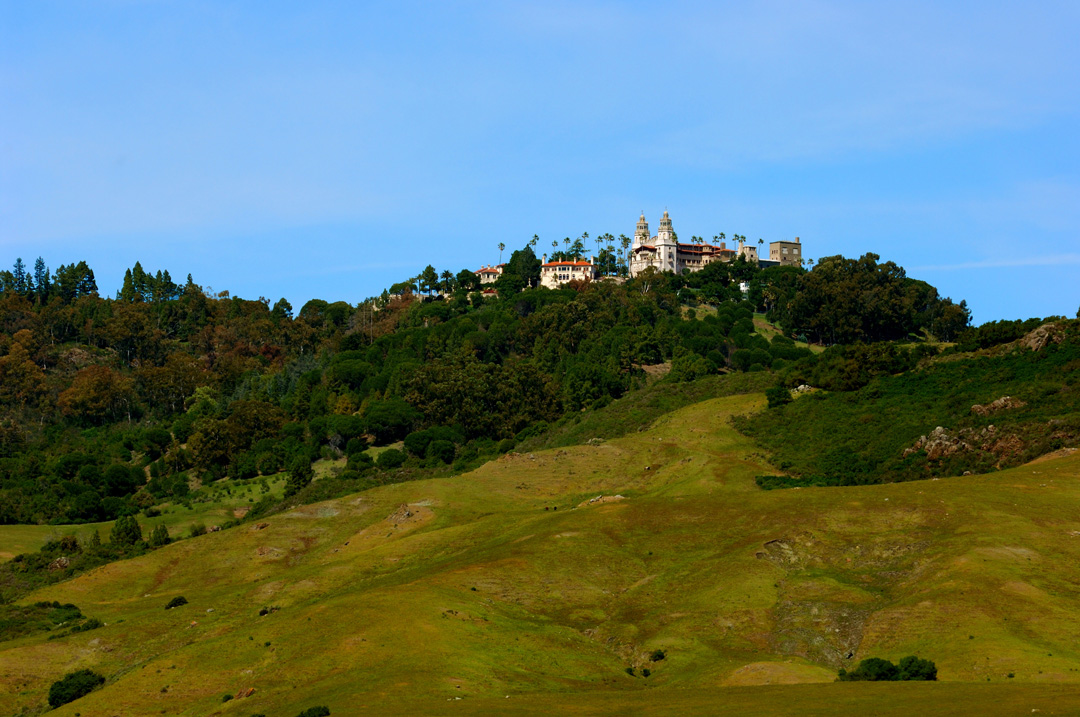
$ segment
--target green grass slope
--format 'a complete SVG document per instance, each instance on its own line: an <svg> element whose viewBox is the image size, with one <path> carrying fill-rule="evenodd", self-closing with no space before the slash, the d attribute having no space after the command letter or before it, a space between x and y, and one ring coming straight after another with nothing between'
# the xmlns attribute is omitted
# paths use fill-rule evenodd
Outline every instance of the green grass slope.
<svg viewBox="0 0 1080 717"><path fill-rule="evenodd" d="M392 485L274 516L265 522L189 540L37 592L26 599L71 602L108 625L95 631L50 641L39 635L0 644L0 702L15 714L43 707L49 684L67 672L90 667L109 678L104 688L56 711L57 715L287 715L323 703L336 714L650 714L730 710L740 714L928 713L953 714L1063 714L1080 710L1080 593L1075 566L1080 558L1080 455L980 476L876 486L760 491L752 480L765 469L751 442L730 428L730 416L761 409L761 396L737 396L706 401L668 414L647 431L593 445L506 456L466 476ZM940 684L831 683L836 669L872 655L896 660L908 653L932 659L939 667ZM165 603L179 594L190 603L166 612ZM224 703L221 696L251 689L253 694ZM659 648L668 656L657 663L648 657ZM624 498L588 503L600 495Z"/></svg>

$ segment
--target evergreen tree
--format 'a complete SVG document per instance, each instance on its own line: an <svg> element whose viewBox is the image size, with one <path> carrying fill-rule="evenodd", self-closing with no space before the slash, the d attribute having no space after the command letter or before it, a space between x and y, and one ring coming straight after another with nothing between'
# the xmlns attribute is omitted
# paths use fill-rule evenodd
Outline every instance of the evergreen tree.
<svg viewBox="0 0 1080 717"><path fill-rule="evenodd" d="M298 457L291 466L285 488L284 497L289 498L298 493L304 488L311 483L314 477L314 472L309 461L303 457Z"/></svg>
<svg viewBox="0 0 1080 717"><path fill-rule="evenodd" d="M156 526L150 534L149 543L150 547L155 548L164 546L170 543L171 541L167 527L162 523Z"/></svg>
<svg viewBox="0 0 1080 717"><path fill-rule="evenodd" d="M291 320L293 316L293 308L290 302L289 302L283 297L275 303L271 311L271 316L276 320Z"/></svg>
<svg viewBox="0 0 1080 717"><path fill-rule="evenodd" d="M18 293L26 293L27 290L28 276L24 262L21 257L16 259L12 272L13 278L13 284L12 289Z"/></svg>
<svg viewBox="0 0 1080 717"><path fill-rule="evenodd" d="M39 304L46 303L51 287L51 281L48 269L42 257L38 257L35 262L34 275L34 282L36 290L36 297Z"/></svg>
<svg viewBox="0 0 1080 717"><path fill-rule="evenodd" d="M134 516L128 515L124 515L117 519L112 529L110 536L110 543L119 546L130 546L135 545L142 541L142 533L141 528Z"/></svg>
<svg viewBox="0 0 1080 717"><path fill-rule="evenodd" d="M133 277L131 269L127 269L123 279L122 286L116 297L120 300L131 302L135 301L136 295L136 291L134 286Z"/></svg>

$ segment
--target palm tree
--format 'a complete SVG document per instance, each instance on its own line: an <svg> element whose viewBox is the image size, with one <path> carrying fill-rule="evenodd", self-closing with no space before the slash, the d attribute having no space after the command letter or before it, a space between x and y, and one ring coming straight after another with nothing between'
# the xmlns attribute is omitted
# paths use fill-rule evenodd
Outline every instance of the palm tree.
<svg viewBox="0 0 1080 717"><path fill-rule="evenodd" d="M566 247L566 251L568 255L569 252L570 246L571 245L571 241L569 237L565 237L564 239L564 243Z"/></svg>
<svg viewBox="0 0 1080 717"><path fill-rule="evenodd" d="M623 261L624 270L625 268L628 272L628 251L632 240L624 234L620 234L619 239L620 245L622 249Z"/></svg>
<svg viewBox="0 0 1080 717"><path fill-rule="evenodd" d="M534 234L533 238L532 238L528 244L530 247L535 248L539 240L538 234Z"/></svg>
<svg viewBox="0 0 1080 717"><path fill-rule="evenodd" d="M444 270L441 274L443 293L449 294L453 289L453 284L454 276L450 270Z"/></svg>
<svg viewBox="0 0 1080 717"><path fill-rule="evenodd" d="M499 260L500 265L501 263L501 258L502 254L505 249L505 244L501 242L498 244L498 248L500 253Z"/></svg>

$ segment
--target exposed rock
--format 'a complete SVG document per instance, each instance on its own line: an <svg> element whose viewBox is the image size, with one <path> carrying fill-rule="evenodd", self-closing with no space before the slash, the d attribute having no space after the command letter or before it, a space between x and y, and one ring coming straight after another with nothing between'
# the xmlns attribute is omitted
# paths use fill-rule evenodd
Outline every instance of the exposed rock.
<svg viewBox="0 0 1080 717"><path fill-rule="evenodd" d="M260 522L251 528L252 531L257 531L262 530L268 527L269 523L264 522Z"/></svg>
<svg viewBox="0 0 1080 717"><path fill-rule="evenodd" d="M255 688L249 688L245 689L242 689L236 694L235 699L240 699L249 697L255 694Z"/></svg>
<svg viewBox="0 0 1080 717"><path fill-rule="evenodd" d="M70 562L68 557L64 556L60 556L49 564L48 569L52 571L60 570L69 567Z"/></svg>
<svg viewBox="0 0 1080 717"><path fill-rule="evenodd" d="M620 501L625 499L625 497L621 495L600 495L581 503L576 507L582 507L590 505L594 505Z"/></svg>
<svg viewBox="0 0 1080 717"><path fill-rule="evenodd" d="M1027 406L1025 402L1015 399L1010 396L1003 396L985 405L976 404L971 407L972 411L980 416L984 416L1001 411L1020 408Z"/></svg>
<svg viewBox="0 0 1080 717"><path fill-rule="evenodd" d="M1018 341L1019 345L1030 349L1033 351L1039 351L1043 349L1051 343L1061 343L1064 338L1064 331L1061 325L1054 323L1049 323L1041 326L1030 332Z"/></svg>
<svg viewBox="0 0 1080 717"><path fill-rule="evenodd" d="M959 453L979 450L994 454L1000 461L1013 458L1021 453L1027 445L1020 437L1014 434L1001 435L993 424L980 429L965 428L957 432L952 432L940 426L935 428L930 434L919 437L912 446L903 450L902 454L905 458L920 451L925 451L928 460L937 461Z"/></svg>
<svg viewBox="0 0 1080 717"><path fill-rule="evenodd" d="M399 524L405 522L414 515L409 506L403 503L399 506L397 510L387 517L387 521L395 524Z"/></svg>
<svg viewBox="0 0 1080 717"><path fill-rule="evenodd" d="M938 425L930 434L919 437L913 446L903 451L903 457L907 457L912 454L924 450L928 459L932 461L941 459L963 451L972 451L972 446L965 441L958 435L951 433L946 429Z"/></svg>
<svg viewBox="0 0 1080 717"><path fill-rule="evenodd" d="M791 390L793 394L799 394L811 391L813 390L813 387L807 384L803 384Z"/></svg>

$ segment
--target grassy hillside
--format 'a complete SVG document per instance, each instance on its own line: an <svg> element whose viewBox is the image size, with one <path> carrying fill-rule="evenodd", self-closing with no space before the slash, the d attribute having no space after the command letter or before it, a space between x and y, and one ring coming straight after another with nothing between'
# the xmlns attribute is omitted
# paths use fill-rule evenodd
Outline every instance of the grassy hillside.
<svg viewBox="0 0 1080 717"><path fill-rule="evenodd" d="M669 413L649 430L593 445L509 455L465 476L384 486L355 496L308 506L233 530L188 540L39 591L23 601L68 601L107 626L50 642L42 634L0 644L0 702L16 713L41 708L50 683L73 669L92 668L109 678L104 688L55 712L59 715L253 714L292 717L304 707L327 704L335 714L571 714L704 712L727 706L737 713L803 714L940 712L943 705L968 714L1063 713L1080 710L1080 592L1074 568L1080 558L1080 456L1061 458L980 477L822 490L760 491L752 480L766 468L751 442L730 427L730 417L762 408L760 395L709 400ZM936 661L942 684L831 684L836 669L870 656L897 659L912 653ZM165 603L180 594L189 604L166 612ZM223 703L221 698L254 688L253 695ZM762 685L815 682L781 690Z"/></svg>

